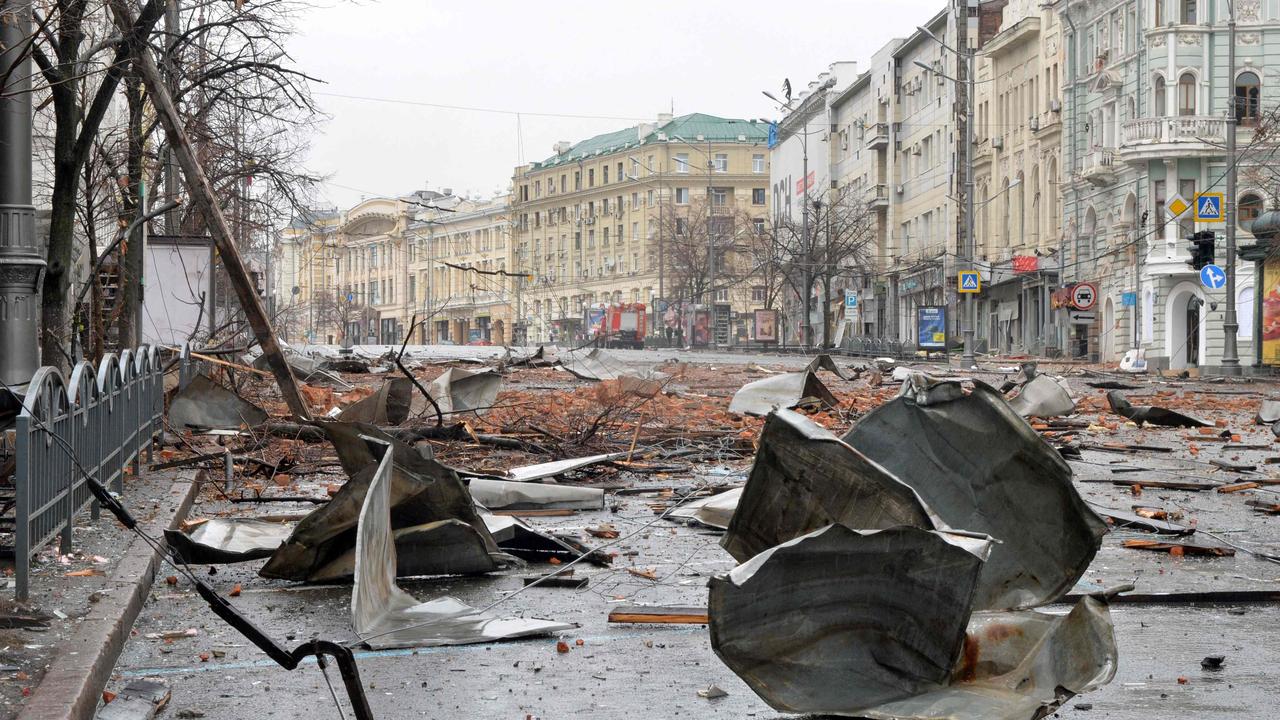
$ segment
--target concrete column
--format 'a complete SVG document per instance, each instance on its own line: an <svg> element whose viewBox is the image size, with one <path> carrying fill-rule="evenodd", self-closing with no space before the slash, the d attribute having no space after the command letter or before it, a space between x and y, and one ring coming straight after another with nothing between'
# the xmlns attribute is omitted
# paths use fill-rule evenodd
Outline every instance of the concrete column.
<svg viewBox="0 0 1280 720"><path fill-rule="evenodd" d="M40 365L39 340L40 292L45 264L35 233L35 209L32 203L32 130L31 61L20 52L31 28L31 3L23 0L3 0L0 13L0 76L8 79L0 96L0 349L0 379L11 385L27 384Z"/></svg>

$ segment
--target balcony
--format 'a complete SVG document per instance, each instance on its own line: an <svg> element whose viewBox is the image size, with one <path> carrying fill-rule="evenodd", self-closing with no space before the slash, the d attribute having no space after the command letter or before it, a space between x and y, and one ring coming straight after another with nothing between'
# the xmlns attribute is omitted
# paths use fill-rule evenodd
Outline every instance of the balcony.
<svg viewBox="0 0 1280 720"><path fill-rule="evenodd" d="M888 123L876 123L868 128L868 136L867 147L870 149L877 149L887 147L889 142L889 128Z"/></svg>
<svg viewBox="0 0 1280 720"><path fill-rule="evenodd" d="M868 206L873 209L878 208L883 208L889 206L889 186L883 182L872 186L868 194Z"/></svg>
<svg viewBox="0 0 1280 720"><path fill-rule="evenodd" d="M1101 187L1114 184L1116 176L1114 164L1115 154L1113 150L1105 148L1096 148L1084 155L1081 172L1081 178L1094 185Z"/></svg>
<svg viewBox="0 0 1280 720"><path fill-rule="evenodd" d="M1127 162L1140 162L1171 157L1187 156L1192 157L1221 155L1229 125L1226 117L1210 116L1179 116L1175 117L1143 118L1126 121L1121 128L1120 158Z"/></svg>

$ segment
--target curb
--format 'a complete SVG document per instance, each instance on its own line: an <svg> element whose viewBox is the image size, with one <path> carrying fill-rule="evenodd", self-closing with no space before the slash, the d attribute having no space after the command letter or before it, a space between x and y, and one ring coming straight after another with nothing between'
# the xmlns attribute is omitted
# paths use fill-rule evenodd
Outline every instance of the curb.
<svg viewBox="0 0 1280 720"><path fill-rule="evenodd" d="M107 594L82 620L80 626L60 650L57 657L38 685L31 699L18 715L23 720L93 720L103 691L135 622L149 594L162 559L161 554L134 536L107 585L115 590ZM199 485L192 470L180 474L165 497L157 503L170 509L168 520L158 518L140 529L163 543L162 530L176 528L190 510Z"/></svg>

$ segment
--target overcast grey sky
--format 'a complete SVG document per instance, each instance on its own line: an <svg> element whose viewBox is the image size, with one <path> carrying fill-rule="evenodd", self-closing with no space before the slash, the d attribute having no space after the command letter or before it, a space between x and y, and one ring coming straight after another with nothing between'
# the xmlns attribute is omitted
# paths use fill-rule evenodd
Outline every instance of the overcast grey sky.
<svg viewBox="0 0 1280 720"><path fill-rule="evenodd" d="M945 6L945 0L832 0L707 2L583 0L541 2L509 1L366 0L316 9L303 18L290 50L303 70L326 81L315 88L320 106L332 117L313 140L307 168L332 177L323 195L344 210L365 195L394 195L426 187L487 195L506 190L516 164L548 157L556 140L572 141L627 126L673 108L676 114L702 112L727 117L774 117L778 114L760 90L776 91L786 77L798 91L836 60L853 60L864 70L869 57L891 38L904 36ZM501 113L427 106L414 103L493 109Z"/></svg>

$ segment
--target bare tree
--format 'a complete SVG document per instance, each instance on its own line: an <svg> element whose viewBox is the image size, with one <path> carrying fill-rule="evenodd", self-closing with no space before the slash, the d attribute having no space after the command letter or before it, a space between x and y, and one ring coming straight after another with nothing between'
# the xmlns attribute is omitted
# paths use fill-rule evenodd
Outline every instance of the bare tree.
<svg viewBox="0 0 1280 720"><path fill-rule="evenodd" d="M664 247L667 296L677 303L696 302L711 304L717 291L736 288L755 275L754 250L761 232L757 219L728 199L722 206L712 203L708 209L709 199L698 198L688 203L668 203L659 214L655 211L652 218L665 240ZM715 258L714 273L709 262L713 246Z"/></svg>
<svg viewBox="0 0 1280 720"><path fill-rule="evenodd" d="M831 342L831 295L833 282L837 279L871 271L876 238L874 216L865 202L865 192L857 185L850 184L829 190L802 207L802 216L781 219L773 239L772 261L778 264L778 272L802 300L805 345L813 345L812 306L815 287L821 281L823 292L823 344L828 347ZM808 221L808 236L804 234L805 214Z"/></svg>

